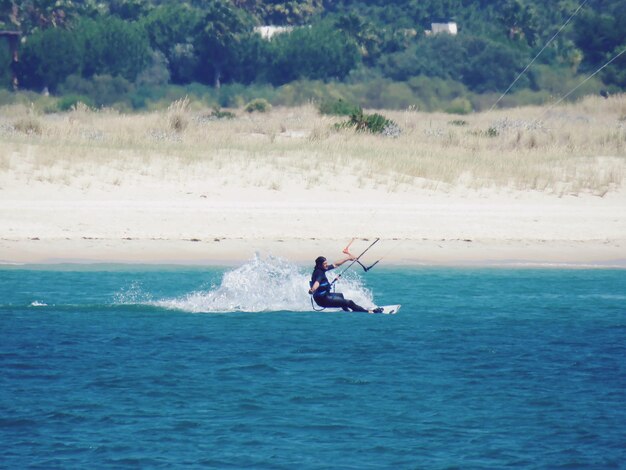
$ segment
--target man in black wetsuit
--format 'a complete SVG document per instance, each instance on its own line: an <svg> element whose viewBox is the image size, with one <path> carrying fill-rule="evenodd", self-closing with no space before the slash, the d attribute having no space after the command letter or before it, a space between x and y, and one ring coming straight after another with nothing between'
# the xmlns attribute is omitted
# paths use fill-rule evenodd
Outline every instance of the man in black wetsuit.
<svg viewBox="0 0 626 470"><path fill-rule="evenodd" d="M334 307L341 308L345 311L353 311L375 313L379 313L383 310L379 308L368 310L358 305L353 301L344 298L343 293L331 293L331 285L326 276L326 272L340 266L348 261L352 261L356 258L351 255L342 260L338 261L334 264L329 265L325 257L321 256L315 259L315 267L311 279L311 287L309 291L316 303L321 307Z"/></svg>

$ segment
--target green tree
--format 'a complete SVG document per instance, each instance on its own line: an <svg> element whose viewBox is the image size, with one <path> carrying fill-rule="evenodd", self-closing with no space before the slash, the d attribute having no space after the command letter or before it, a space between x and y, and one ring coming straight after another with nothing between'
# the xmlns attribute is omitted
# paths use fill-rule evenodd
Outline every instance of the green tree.
<svg viewBox="0 0 626 470"><path fill-rule="evenodd" d="M321 12L323 5L322 0L292 0L288 1L274 0L270 0L265 2L263 17L264 21L269 24L291 24L300 25L305 24L315 15Z"/></svg>
<svg viewBox="0 0 626 470"><path fill-rule="evenodd" d="M501 20L506 29L505 33L512 39L524 40L529 44L533 44L537 38L538 24L537 14L532 4L525 3L521 0L507 0L502 8Z"/></svg>
<svg viewBox="0 0 626 470"><path fill-rule="evenodd" d="M11 72L12 56L8 45L6 41L0 41L0 88L10 88L11 86L12 76Z"/></svg>
<svg viewBox="0 0 626 470"><path fill-rule="evenodd" d="M382 51L383 37L384 33L372 23L362 16L355 12L349 12L349 13L341 15L335 20L335 26L341 31L351 38L358 45L363 62L369 65L373 65L380 56Z"/></svg>
<svg viewBox="0 0 626 470"><path fill-rule="evenodd" d="M144 23L152 48L163 53L169 64L172 82L181 84L191 82L195 80L200 61L197 45L200 40L202 18L199 10L183 3L169 3L155 9L145 18Z"/></svg>
<svg viewBox="0 0 626 470"><path fill-rule="evenodd" d="M587 71L596 70L617 56L622 51L626 50L626 1L619 0L605 5L603 12L587 9L577 17L573 32L575 44L583 51L583 60L581 67ZM626 54L623 54L603 70L602 77L605 82L626 88Z"/></svg>
<svg viewBox="0 0 626 470"><path fill-rule="evenodd" d="M273 25L302 25L307 23L314 17L322 13L324 8L322 0L291 0L287 1L281 0L233 0L233 4L260 19L262 23Z"/></svg>
<svg viewBox="0 0 626 470"><path fill-rule="evenodd" d="M121 76L132 81L144 68L150 62L150 51L148 38L142 26L133 22L126 22L118 18L99 18L95 20L83 19L76 28L76 36L83 41L85 53L83 65L83 76L88 77L95 75L102 75Z"/></svg>
<svg viewBox="0 0 626 470"><path fill-rule="evenodd" d="M80 74L83 60L84 49L82 44L73 33L67 30L55 28L36 32L28 38L23 48L19 65L19 79L21 84L28 88L40 89L47 86L53 92L62 81L71 74Z"/></svg>
<svg viewBox="0 0 626 470"><path fill-rule="evenodd" d="M72 0L0 0L0 24L11 29L19 30L25 35L29 35L39 30L57 27L67 27L73 18L79 13L80 9Z"/></svg>
<svg viewBox="0 0 626 470"><path fill-rule="evenodd" d="M232 55L231 62L228 72L227 79L238 83L249 84L255 82L263 82L268 80L269 71L268 64L271 64L271 44L254 32L249 34L243 34L236 47L231 50Z"/></svg>
<svg viewBox="0 0 626 470"><path fill-rule="evenodd" d="M432 37L422 38L407 50L386 56L381 63L381 67L385 75L396 80L406 80L414 76L423 75L461 81L463 77L463 65L468 59L464 43L457 37L443 34Z"/></svg>
<svg viewBox="0 0 626 470"><path fill-rule="evenodd" d="M332 79L340 80L346 77L350 71L356 67L360 60L359 50L355 42L343 33L328 24L321 24L310 27L301 27L288 34L282 34L272 41L272 67L270 73L272 84L282 84L302 78L327 80Z"/></svg>
<svg viewBox="0 0 626 470"><path fill-rule="evenodd" d="M109 14L113 15L128 21L139 21L147 15L150 9L150 2L146 2L145 0L108 0L108 6Z"/></svg>
<svg viewBox="0 0 626 470"><path fill-rule="evenodd" d="M201 30L198 36L198 48L200 60L200 69L202 77L211 77L212 84L217 88L221 86L223 74L235 64L236 52L241 46L242 41L253 31L253 19L242 10L223 0L211 0L205 7L206 12L201 23Z"/></svg>
<svg viewBox="0 0 626 470"><path fill-rule="evenodd" d="M514 79L523 66L521 54L515 50L502 44L476 37L469 37L463 39L463 46L467 59L461 68L461 74L460 81L473 91L480 93L489 92L504 91ZM528 78L523 76L516 86L517 88L528 85Z"/></svg>
<svg viewBox="0 0 626 470"><path fill-rule="evenodd" d="M439 35L422 39L414 46L403 52L389 56L382 62L382 69L385 75L396 80L404 81L416 76L423 75L461 82L474 91L478 92L495 91L504 89L512 82L517 72L521 69L522 55L517 50L484 38L473 36L463 36Z"/></svg>

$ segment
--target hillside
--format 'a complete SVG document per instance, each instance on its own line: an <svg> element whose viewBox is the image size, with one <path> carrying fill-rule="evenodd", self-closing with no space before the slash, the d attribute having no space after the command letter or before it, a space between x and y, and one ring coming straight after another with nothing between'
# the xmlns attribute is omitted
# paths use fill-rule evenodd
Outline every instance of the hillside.
<svg viewBox="0 0 626 470"><path fill-rule="evenodd" d="M343 97L365 106L467 112L490 106L511 86L506 98L497 105L541 104L568 93L593 74L571 97L594 93L613 93L626 89L626 7L626 0L597 0L542 2L535 0L509 0L500 2L453 0L350 1L297 0L286 2L266 2L253 0L164 2L153 0L116 0L105 3L60 1L2 0L0 10L0 30L20 32L19 61L12 61L10 39L0 42L0 58L7 67L0 68L0 85L10 91L14 74L21 90L48 91L56 96L69 96L97 107L120 104L132 109L149 108L152 103L186 94L223 106L237 106L249 98L262 96L277 104L295 105L328 97ZM258 31L260 25L288 26L285 32L264 39ZM454 23L454 34L432 32L433 23ZM291 86L316 92L284 92Z"/></svg>

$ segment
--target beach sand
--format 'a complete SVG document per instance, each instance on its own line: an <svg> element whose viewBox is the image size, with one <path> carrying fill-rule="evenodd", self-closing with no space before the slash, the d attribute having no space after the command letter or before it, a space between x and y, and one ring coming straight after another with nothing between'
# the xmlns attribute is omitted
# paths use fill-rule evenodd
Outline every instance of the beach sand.
<svg viewBox="0 0 626 470"><path fill-rule="evenodd" d="M98 167L76 171L65 169L72 177L33 178L31 169L15 164L0 174L0 263L132 263L224 265L239 264L256 256L274 256L308 265L315 257L322 254L333 260L342 258L341 249L354 237L353 252L358 253L377 237L382 240L371 253L372 261L382 256L388 265L465 265L626 266L626 191L622 188L601 196L589 194L559 195L544 192L507 189L449 187L442 185L434 189L406 185L362 185L349 175L329 175L329 179L309 188L299 179L270 168L265 178L274 182L271 187L252 184L240 177L250 169L226 168L211 175L194 170L193 166L144 174Z"/></svg>
<svg viewBox="0 0 626 470"><path fill-rule="evenodd" d="M531 265L626 266L626 130L626 94L608 98L593 97L555 109L535 107L469 114L460 121L449 114L388 111L404 132L394 139L333 128L343 118L322 116L314 106L278 109L266 114L240 113L235 120L207 120L205 111L181 110L189 103L163 111L127 115L108 110L77 109L69 113L41 115L26 107L3 108L0 114L0 263L120 262L131 263L239 264L259 254L309 264L319 255L338 260L343 247L354 237L353 252L358 253L377 237L382 240L371 252L370 260L383 256L387 265ZM172 129L172 119L186 124L182 130Z"/></svg>

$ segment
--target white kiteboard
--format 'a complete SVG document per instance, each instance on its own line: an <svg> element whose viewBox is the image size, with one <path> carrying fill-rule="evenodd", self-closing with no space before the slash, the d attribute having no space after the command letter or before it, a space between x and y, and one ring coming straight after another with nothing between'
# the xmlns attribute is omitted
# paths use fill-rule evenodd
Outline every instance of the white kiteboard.
<svg viewBox="0 0 626 470"><path fill-rule="evenodd" d="M395 304L397 305L390 305L374 307L375 308L381 308L383 312L378 312L378 314L383 314L390 315L395 314L400 310L401 306L400 304ZM338 308L337 308L330 307L322 309L325 311L332 312L341 312L342 310ZM320 311L322 310L318 310L316 311Z"/></svg>
<svg viewBox="0 0 626 470"><path fill-rule="evenodd" d="M383 309L383 311L379 313L381 314L395 314L400 310L401 306L402 305L398 304L396 305L392 305L380 306L378 307Z"/></svg>

